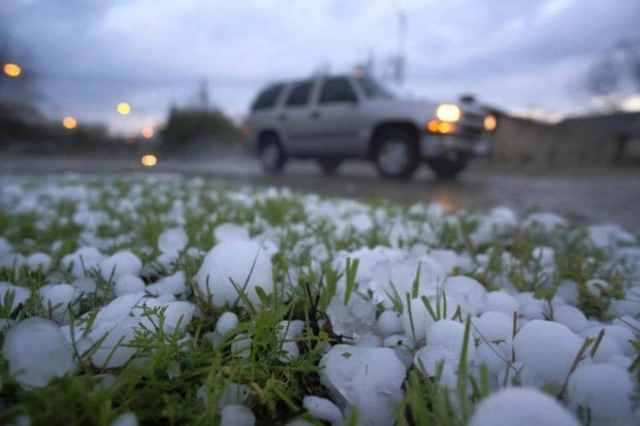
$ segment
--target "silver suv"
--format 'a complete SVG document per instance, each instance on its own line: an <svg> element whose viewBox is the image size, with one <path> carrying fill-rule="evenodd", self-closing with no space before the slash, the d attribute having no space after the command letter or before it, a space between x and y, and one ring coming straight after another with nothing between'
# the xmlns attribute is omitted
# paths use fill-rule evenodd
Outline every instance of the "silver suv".
<svg viewBox="0 0 640 426"><path fill-rule="evenodd" d="M359 75L320 76L320 77L270 85L260 92L251 107L251 112L243 126L245 147L256 153L266 171L273 173L280 172L289 159L317 159L324 173L334 173L344 160L361 159L373 161L382 176L392 178L411 178L422 161L426 162L438 177L451 178L463 171L471 157L487 154L491 146L491 132L496 126L496 119L474 104L440 104L431 102L399 99L371 77Z"/></svg>

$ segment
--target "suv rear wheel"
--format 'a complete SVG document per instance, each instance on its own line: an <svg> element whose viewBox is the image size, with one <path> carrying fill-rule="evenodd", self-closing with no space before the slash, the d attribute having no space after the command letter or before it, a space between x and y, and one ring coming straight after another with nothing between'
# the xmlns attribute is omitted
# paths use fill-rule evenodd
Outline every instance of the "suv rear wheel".
<svg viewBox="0 0 640 426"><path fill-rule="evenodd" d="M278 173L282 171L287 160L285 151L282 147L277 135L270 133L261 137L260 147L258 151L258 156L264 170L268 173Z"/></svg>
<svg viewBox="0 0 640 426"><path fill-rule="evenodd" d="M318 162L323 174L328 175L335 175L342 162L340 159L328 158L320 159L319 158Z"/></svg>
<svg viewBox="0 0 640 426"><path fill-rule="evenodd" d="M398 127L396 128L389 128L382 131L375 137L374 160L377 168L381 175L388 178L401 179L408 179L412 177L419 165L419 149L413 133L409 130Z"/></svg>
<svg viewBox="0 0 640 426"><path fill-rule="evenodd" d="M454 179L458 175L466 168L467 164L467 160L464 158L454 160L446 158L436 158L427 160L427 163L432 170L435 174L437 178L442 179Z"/></svg>

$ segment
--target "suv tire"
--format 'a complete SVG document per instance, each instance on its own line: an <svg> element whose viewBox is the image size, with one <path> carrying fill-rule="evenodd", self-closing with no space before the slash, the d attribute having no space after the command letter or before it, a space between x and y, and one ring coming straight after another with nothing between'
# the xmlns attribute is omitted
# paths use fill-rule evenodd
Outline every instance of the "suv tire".
<svg viewBox="0 0 640 426"><path fill-rule="evenodd" d="M324 175L335 175L343 160L332 158L324 158L322 159L318 159L318 163Z"/></svg>
<svg viewBox="0 0 640 426"><path fill-rule="evenodd" d="M374 145L373 158L379 172L383 177L395 179L410 179L417 169L420 163L419 152L419 148L413 132L407 129L399 127L392 127L383 130L374 138Z"/></svg>
<svg viewBox="0 0 640 426"><path fill-rule="evenodd" d="M432 170L435 174L437 178L442 179L448 180L456 178L467 166L467 160L463 158L455 160L450 159L446 158L436 158L427 160L427 164Z"/></svg>
<svg viewBox="0 0 640 426"><path fill-rule="evenodd" d="M284 167L287 160L286 154L277 135L272 133L268 133L261 137L258 153L258 157L265 172L270 173L280 173Z"/></svg>

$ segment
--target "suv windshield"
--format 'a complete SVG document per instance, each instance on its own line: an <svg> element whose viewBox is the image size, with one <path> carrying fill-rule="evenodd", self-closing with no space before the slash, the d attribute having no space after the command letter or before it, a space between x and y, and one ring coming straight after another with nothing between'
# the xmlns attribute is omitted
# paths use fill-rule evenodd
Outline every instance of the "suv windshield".
<svg viewBox="0 0 640 426"><path fill-rule="evenodd" d="M356 80L368 98L377 99L394 99L398 97L397 95L374 79L369 77L362 77L356 79Z"/></svg>

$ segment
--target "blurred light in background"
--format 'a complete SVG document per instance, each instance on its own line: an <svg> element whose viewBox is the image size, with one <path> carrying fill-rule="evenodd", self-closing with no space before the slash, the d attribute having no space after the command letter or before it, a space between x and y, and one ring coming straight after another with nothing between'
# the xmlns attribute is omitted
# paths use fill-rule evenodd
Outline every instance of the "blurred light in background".
<svg viewBox="0 0 640 426"><path fill-rule="evenodd" d="M484 122L484 126L487 131L492 131L496 129L497 123L495 116L491 115L490 115L485 118Z"/></svg>
<svg viewBox="0 0 640 426"><path fill-rule="evenodd" d="M152 167L156 165L157 164L157 160L156 156L149 154L148 155L144 155L141 159L141 164L147 167Z"/></svg>
<svg viewBox="0 0 640 426"><path fill-rule="evenodd" d="M144 138L149 139L153 138L154 134L154 132L152 128L150 127L145 127L142 131L141 133Z"/></svg>
<svg viewBox="0 0 640 426"><path fill-rule="evenodd" d="M441 122L439 125L439 132L445 134L451 133L455 131L455 126L453 123Z"/></svg>
<svg viewBox="0 0 640 426"><path fill-rule="evenodd" d="M71 130L76 128L77 126L77 122L75 118L71 117L65 117L62 122L64 128Z"/></svg>
<svg viewBox="0 0 640 426"><path fill-rule="evenodd" d="M119 113L122 115L127 115L131 112L131 108L129 104L124 102L118 104L117 109L118 113Z"/></svg>
<svg viewBox="0 0 640 426"><path fill-rule="evenodd" d="M452 122L458 121L460 118L460 109L456 105L450 104L441 104L437 109L436 114L437 118L443 121Z"/></svg>
<svg viewBox="0 0 640 426"><path fill-rule="evenodd" d="M3 69L5 74L9 76L10 77L16 77L20 76L21 72L21 68L17 65L13 63L5 63Z"/></svg>

